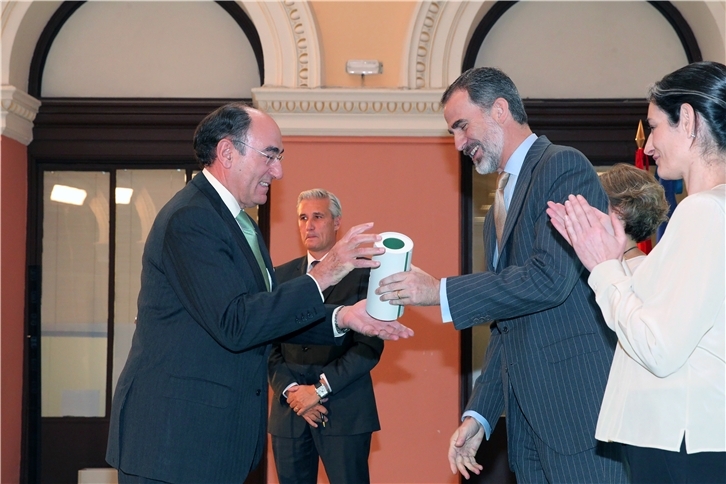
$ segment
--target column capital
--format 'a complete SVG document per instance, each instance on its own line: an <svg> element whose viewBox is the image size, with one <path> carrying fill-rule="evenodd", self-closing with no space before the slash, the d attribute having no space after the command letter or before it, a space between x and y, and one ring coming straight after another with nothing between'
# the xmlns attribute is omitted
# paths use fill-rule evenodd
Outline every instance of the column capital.
<svg viewBox="0 0 726 484"><path fill-rule="evenodd" d="M38 112L41 102L23 91L11 85L2 85L0 95L0 134L15 140L25 145L29 145L33 138L33 122Z"/></svg>

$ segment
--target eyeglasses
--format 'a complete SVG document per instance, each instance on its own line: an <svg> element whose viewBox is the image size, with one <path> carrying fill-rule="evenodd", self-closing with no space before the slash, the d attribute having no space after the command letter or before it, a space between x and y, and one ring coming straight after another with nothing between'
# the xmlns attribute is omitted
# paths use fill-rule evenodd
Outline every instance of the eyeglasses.
<svg viewBox="0 0 726 484"><path fill-rule="evenodd" d="M235 140L234 143L238 143L243 145L253 150L266 158L267 158L266 165L269 166L276 161L280 163L284 160L283 151L278 154L274 155L269 154L259 150L240 140Z"/></svg>

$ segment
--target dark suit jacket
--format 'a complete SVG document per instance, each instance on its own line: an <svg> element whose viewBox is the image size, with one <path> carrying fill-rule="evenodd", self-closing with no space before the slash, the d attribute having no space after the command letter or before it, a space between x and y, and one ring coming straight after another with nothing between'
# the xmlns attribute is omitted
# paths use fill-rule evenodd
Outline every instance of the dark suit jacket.
<svg viewBox="0 0 726 484"><path fill-rule="evenodd" d="M507 214L499 262L496 271L491 262L496 238L493 217L487 217L484 226L484 247L488 260L487 272L447 278L447 293L455 328L461 329L493 321L492 332L481 376L477 381L466 410L476 410L494 427L503 411L507 377L526 417L537 435L553 449L562 454L574 454L595 446L595 426L615 346L614 333L608 330L587 282L588 275L571 248L552 226L545 212L547 201L564 202L569 194L581 194L594 206L605 212L609 203L596 174L588 160L577 150L551 144L546 137L539 137L526 155Z"/></svg>
<svg viewBox="0 0 726 484"><path fill-rule="evenodd" d="M274 393L271 406L269 430L272 435L289 438L300 437L309 423L293 412L282 393L290 383L313 384L319 381L319 375L324 372L333 391L325 404L329 419L325 427L319 425L318 430L322 435L352 435L380 430L380 426L370 372L380 360L384 345L382 340L352 332L346 335L342 346L275 344L270 355L268 370L269 381ZM336 285L324 291L325 304L349 305L366 298L370 269L355 269ZM277 267L275 271L277 279L282 282L297 278L306 273L307 265L307 255Z"/></svg>
<svg viewBox="0 0 726 484"><path fill-rule="evenodd" d="M302 277L277 286L268 253L258 231L261 253L272 276L273 292L267 292L258 264L235 219L204 175L200 173L165 205L157 216L147 239L142 261L141 288L138 300L138 320L128 360L117 384L113 401L106 460L109 464L130 474L171 482L205 483L242 482L259 461L265 448L267 405L266 365L271 341L316 322L298 341L337 344L332 334L331 307L324 306L315 282L310 277Z"/></svg>

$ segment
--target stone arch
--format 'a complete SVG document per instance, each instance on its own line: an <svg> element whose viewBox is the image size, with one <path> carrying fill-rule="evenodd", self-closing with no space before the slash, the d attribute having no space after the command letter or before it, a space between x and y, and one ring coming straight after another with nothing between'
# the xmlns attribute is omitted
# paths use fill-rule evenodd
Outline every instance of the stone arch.
<svg viewBox="0 0 726 484"><path fill-rule="evenodd" d="M252 21L259 33L264 59L264 85L292 88L313 88L322 85L322 59L316 23L308 2L291 0L283 2L257 2L237 1ZM33 121L40 105L39 101L27 93L34 50L48 22L63 3L62 1L9 1L2 4L2 55L0 59L0 72L2 115L1 133L26 145L32 141Z"/></svg>
<svg viewBox="0 0 726 484"><path fill-rule="evenodd" d="M444 89L460 75L466 60L470 62L469 44L473 42L477 28L485 15L489 17L488 28L515 2L489 2L478 0L463 2L448 2L444 0L422 1L418 6L410 28L409 41L404 59L407 66L402 84L411 89ZM669 2L649 2L667 19L680 39L689 61L701 60L701 53L691 28L677 9ZM480 44L483 37L476 41Z"/></svg>

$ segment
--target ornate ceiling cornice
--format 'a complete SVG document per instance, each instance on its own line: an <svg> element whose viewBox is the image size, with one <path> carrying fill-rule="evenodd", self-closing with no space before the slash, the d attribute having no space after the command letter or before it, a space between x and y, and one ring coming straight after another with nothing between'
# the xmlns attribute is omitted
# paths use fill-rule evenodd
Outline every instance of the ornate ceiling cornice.
<svg viewBox="0 0 726 484"><path fill-rule="evenodd" d="M27 146L33 139L32 131L33 127L33 122L38 112L41 102L28 94L10 85L3 85L1 89L0 130L0 134L22 143Z"/></svg>
<svg viewBox="0 0 726 484"><path fill-rule="evenodd" d="M312 89L261 87L252 89L254 105L270 114L275 119L284 135L351 136L447 136L447 130L439 100L444 89L433 90L320 88Z"/></svg>

